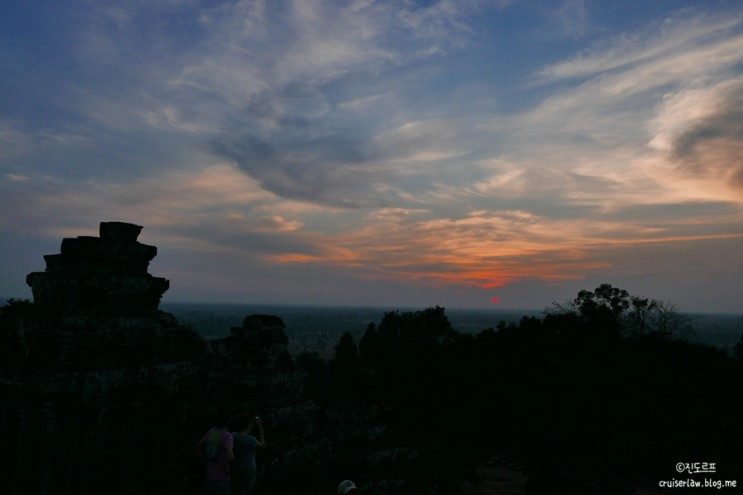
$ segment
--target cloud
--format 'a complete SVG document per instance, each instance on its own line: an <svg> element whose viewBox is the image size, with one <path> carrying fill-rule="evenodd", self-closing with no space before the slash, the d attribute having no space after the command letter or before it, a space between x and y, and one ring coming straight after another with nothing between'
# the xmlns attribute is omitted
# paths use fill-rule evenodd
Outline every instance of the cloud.
<svg viewBox="0 0 743 495"><path fill-rule="evenodd" d="M683 176L718 179L740 192L743 187L743 80L730 80L707 89L685 91L668 98L657 120L660 132L651 142L652 146L668 153L667 158Z"/></svg>
<svg viewBox="0 0 743 495"><path fill-rule="evenodd" d="M556 13L555 18L560 27L563 35L575 38L579 38L585 35L591 28L588 9L586 4L586 0L566 0Z"/></svg>
<svg viewBox="0 0 743 495"><path fill-rule="evenodd" d="M365 108L363 107L368 107L385 96L384 94L372 94L372 95L361 97L355 98L351 100L342 102L338 106L339 109L343 110Z"/></svg>
<svg viewBox="0 0 743 495"><path fill-rule="evenodd" d="M409 28L416 39L428 41L428 46L418 52L427 56L448 49L448 45L460 47L465 45L469 36L473 32L467 23L467 17L480 2L471 0L458 1L442 0L424 7L401 9L397 15L405 27Z"/></svg>
<svg viewBox="0 0 743 495"><path fill-rule="evenodd" d="M23 175L11 173L5 174L6 181L13 182L24 182L28 180L28 177Z"/></svg>
<svg viewBox="0 0 743 495"><path fill-rule="evenodd" d="M162 240L165 245L177 245L179 249L189 249L209 251L251 247L251 242L239 243L234 237L242 233L264 238L273 234L280 236L300 229L303 210L290 202L280 201L272 194L259 187L257 183L230 165L218 162L195 173L190 170L173 170L126 182L94 180L82 182L37 174L28 174L18 181L15 175L8 175L1 184L5 203L22 203L26 206L14 216L12 228L19 229L32 224L37 229L48 229L56 235L80 235L79 230L94 228L101 219L118 219L147 225L156 239ZM261 243L270 251L270 242Z"/></svg>
<svg viewBox="0 0 743 495"><path fill-rule="evenodd" d="M306 233L304 239L315 244L315 255L309 256L304 253L281 253L268 257L273 262L310 263L362 267L369 277L489 288L504 285L519 279L546 280L563 280L581 277L588 271L610 265L597 252L626 243L662 242L668 234L656 228L615 222L574 219L557 220L524 211L474 211L460 218L433 218L428 211L389 209L366 218L357 229L332 235Z"/></svg>
<svg viewBox="0 0 743 495"><path fill-rule="evenodd" d="M734 231L741 219L739 213L730 214L726 220L692 213L677 221L656 222L653 214L636 216L632 220L621 217L575 217L557 218L553 215L539 215L523 210L473 210L462 216L443 217L430 210L387 208L369 214L337 233L304 230L300 238L313 248L300 251L279 251L262 257L269 264L351 269L357 278L394 283L408 283L424 287L444 287L464 289L488 290L521 282L552 284L584 279L602 274L609 277L646 272L655 268L645 260L660 257L672 246L682 246L689 251L693 245L722 245L726 242L739 242L743 235Z"/></svg>
<svg viewBox="0 0 743 495"><path fill-rule="evenodd" d="M267 190L286 198L333 206L354 207L385 206L398 200L398 192L388 185L397 181L389 160L421 162L455 158L461 151L436 140L430 124L426 135L405 135L401 126L419 121L409 97L429 74L423 63L466 46L473 32L467 22L482 2L440 0L424 4L387 1L360 1L350 2L289 0L278 2L249 1L209 3L171 2L150 6L135 1L91 3L90 8L70 15L79 28L64 33L75 57L59 84L66 97L67 122L75 121L80 129L79 138L93 144L91 153L76 157L78 170L87 167L93 177L111 172L94 164L104 148L114 151L106 160L116 164L129 154L131 172L171 167L191 150L207 151L229 159ZM45 131L59 139L76 137L58 125ZM38 151L36 142L22 151ZM195 167L187 158L181 167ZM389 130L400 127L397 139Z"/></svg>
<svg viewBox="0 0 743 495"><path fill-rule="evenodd" d="M396 96L407 90L402 84L415 83L398 79L398 87L380 92L388 73L399 71L401 67L463 45L469 32L465 19L478 2L439 1L425 7L389 2L358 2L342 6L326 2L295 2L287 5L288 15L283 19L289 38L270 50L274 59L263 78L263 88L249 95L239 111L231 114L220 133L211 140L214 151L235 161L243 171L255 178L267 189L283 197L343 207L384 206L395 200L386 184L395 182L384 162L407 152L414 154L425 136L405 136L403 130L396 133L374 127L383 109L393 109ZM369 112L372 101L376 107L363 121L356 112L362 107ZM386 147L393 133L400 138ZM220 71L211 72L218 80Z"/></svg>
<svg viewBox="0 0 743 495"><path fill-rule="evenodd" d="M242 170L259 181L266 189L284 197L337 205L377 204L381 201L370 188L374 181L371 171L359 166L371 161L371 150L367 148L364 137L351 132L342 117L331 112L323 95L313 88L296 85L281 92L267 91L256 96L229 129L214 139L212 145L216 152L235 161Z"/></svg>
<svg viewBox="0 0 743 495"><path fill-rule="evenodd" d="M85 130L69 126L58 128L43 128L33 131L22 130L22 126L18 126L14 123L0 121L0 159L16 158L24 155L36 148L57 149L72 148L78 146L86 147L89 143L89 139L84 135Z"/></svg>
<svg viewBox="0 0 743 495"><path fill-rule="evenodd" d="M0 158L6 159L10 157L20 155L24 153L29 149L31 142L31 138L25 133L19 130L9 122L0 121Z"/></svg>
<svg viewBox="0 0 743 495"><path fill-rule="evenodd" d="M569 60L549 65L540 70L538 74L546 81L572 78L591 77L601 73L616 70L626 70L636 64L645 65L666 59L673 59L679 54L695 50L698 46L707 44L728 36L732 30L741 24L741 18L734 16L717 17L702 15L690 16L688 11L683 11L657 22L652 23L637 32L624 33L610 40L603 39Z"/></svg>
<svg viewBox="0 0 743 495"><path fill-rule="evenodd" d="M552 81L563 81L562 85L552 88L546 86L529 88L546 96L533 108L504 117L499 116L481 124L483 130L491 133L500 153L490 159L512 164L513 172L479 179L473 189L480 191L520 192L525 195L549 194L557 211L567 212L571 206L593 206L603 213L640 204L662 204L707 201L741 201L740 193L733 190L740 179L739 81L735 74L743 59L743 38L735 33L743 21L740 15L716 16L685 11L669 17L659 25L652 23L639 31L596 44L579 56L547 66L539 72ZM584 78L578 82L567 84L564 79Z"/></svg>

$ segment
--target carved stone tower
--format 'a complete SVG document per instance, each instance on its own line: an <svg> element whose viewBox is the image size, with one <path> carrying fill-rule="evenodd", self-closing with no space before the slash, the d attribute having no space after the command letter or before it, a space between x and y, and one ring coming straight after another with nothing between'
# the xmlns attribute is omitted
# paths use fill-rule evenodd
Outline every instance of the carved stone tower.
<svg viewBox="0 0 743 495"><path fill-rule="evenodd" d="M162 294L169 288L168 280L148 274L149 263L157 255L157 248L137 242L142 226L119 222L101 222L100 237L84 236L63 239L60 254L45 255L46 271L34 272L27 275L27 283L32 289L38 317L26 330L27 340L35 337L40 346L47 349L47 362L83 368L128 366L175 360L181 358L184 339L191 333L180 326L174 316L158 310Z"/></svg>
<svg viewBox="0 0 743 495"><path fill-rule="evenodd" d="M35 304L43 311L55 315L101 315L112 316L125 315L130 316L147 314L157 311L162 294L170 287L167 279L154 277L147 272L149 262L157 255L157 247L136 242L142 226L119 222L101 222L100 227L100 237L82 236L75 238L67 238L62 241L60 254L45 255L46 271L30 273L27 277L27 283L32 289Z"/></svg>

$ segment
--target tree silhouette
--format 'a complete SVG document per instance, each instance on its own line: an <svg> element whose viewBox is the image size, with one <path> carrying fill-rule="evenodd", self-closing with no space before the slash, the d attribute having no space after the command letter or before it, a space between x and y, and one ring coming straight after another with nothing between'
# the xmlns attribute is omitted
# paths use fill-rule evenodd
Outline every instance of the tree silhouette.
<svg viewBox="0 0 743 495"><path fill-rule="evenodd" d="M361 379L361 372L358 348L354 342L350 332L344 332L338 344L335 346L335 355L330 364L330 368L333 379L333 392L335 397L343 399L344 398L357 397L360 391Z"/></svg>
<svg viewBox="0 0 743 495"><path fill-rule="evenodd" d="M630 307L631 303L630 295L626 290L613 287L609 284L604 283L593 291L581 290L575 300L575 304L584 320L590 325L611 332L619 332L621 328L621 318L624 312Z"/></svg>

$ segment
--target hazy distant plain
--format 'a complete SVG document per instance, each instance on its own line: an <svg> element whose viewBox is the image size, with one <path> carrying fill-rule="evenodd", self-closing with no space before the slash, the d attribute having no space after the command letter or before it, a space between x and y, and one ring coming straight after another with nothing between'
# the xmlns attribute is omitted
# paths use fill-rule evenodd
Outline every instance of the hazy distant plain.
<svg viewBox="0 0 743 495"><path fill-rule="evenodd" d="M182 303L161 303L161 309L175 315L181 324L190 326L206 339L228 336L231 328L241 326L244 318L251 314L272 314L280 317L286 324L285 332L290 342L290 350L295 356L303 352L316 352L325 357L330 357L341 335L349 331L357 344L370 323L379 324L386 311L414 311L426 308L327 306ZM743 314L689 314L694 329L678 337L688 340L713 345L731 350L743 335ZM534 310L487 310L447 308L446 313L452 325L457 331L465 333L476 333L488 328L495 328L500 321L516 322L525 315L540 317L543 312Z"/></svg>

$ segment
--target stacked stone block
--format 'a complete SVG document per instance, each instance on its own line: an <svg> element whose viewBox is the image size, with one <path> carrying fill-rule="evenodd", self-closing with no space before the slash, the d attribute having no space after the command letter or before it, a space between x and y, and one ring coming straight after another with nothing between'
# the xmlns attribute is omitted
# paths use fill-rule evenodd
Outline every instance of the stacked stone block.
<svg viewBox="0 0 743 495"><path fill-rule="evenodd" d="M60 254L45 255L46 271L30 273L27 277L27 283L32 289L35 303L41 311L57 315L105 315L109 316L126 315L130 316L147 314L157 311L162 294L170 287L167 279L150 276L147 270L150 262L157 254L157 248L137 242L142 226L119 222L101 222L100 227L100 237L83 236L63 239Z"/></svg>

